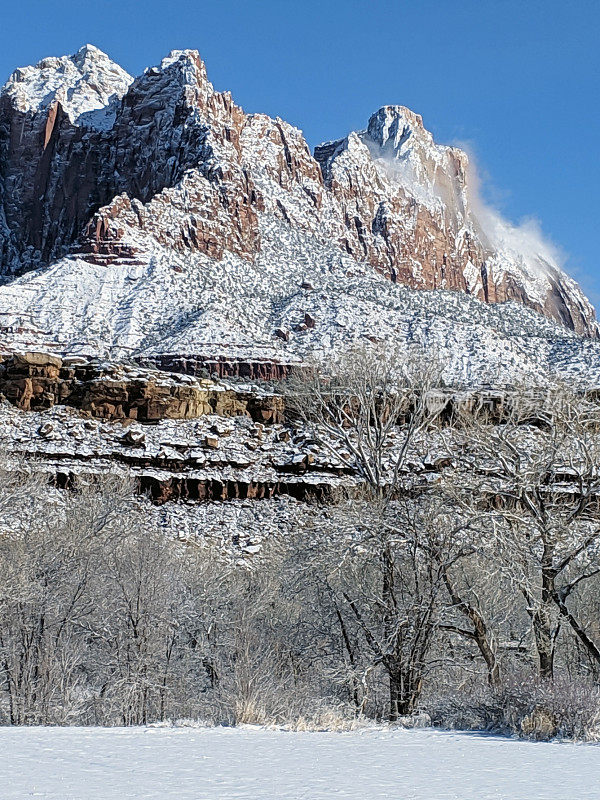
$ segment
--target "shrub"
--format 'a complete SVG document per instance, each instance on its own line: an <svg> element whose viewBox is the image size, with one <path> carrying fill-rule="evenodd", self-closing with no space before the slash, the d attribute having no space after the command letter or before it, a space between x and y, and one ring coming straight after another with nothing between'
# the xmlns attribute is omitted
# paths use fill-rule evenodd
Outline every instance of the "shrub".
<svg viewBox="0 0 600 800"><path fill-rule="evenodd" d="M487 686L471 687L431 699L428 709L434 724L453 729L481 730L542 740L546 740L557 737L588 741L600 739L600 688L595 684L582 681L576 684L562 678L553 682L542 682L531 676L527 676L507 682L497 690Z"/></svg>

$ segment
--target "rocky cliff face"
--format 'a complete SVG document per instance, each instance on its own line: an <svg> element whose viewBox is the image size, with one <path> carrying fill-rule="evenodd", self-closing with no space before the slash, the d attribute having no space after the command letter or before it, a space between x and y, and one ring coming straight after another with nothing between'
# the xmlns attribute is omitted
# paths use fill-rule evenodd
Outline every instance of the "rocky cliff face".
<svg viewBox="0 0 600 800"><path fill-rule="evenodd" d="M109 364L77 357L63 359L52 354L34 351L15 354L0 362L0 395L14 405L24 411L44 411L60 405L75 409L85 416L129 423L135 421L152 424L164 419L174 420L191 419L213 414L223 417L247 416L262 424L282 422L284 414L282 397L263 389L234 387L209 378L197 378L119 364Z"/></svg>
<svg viewBox="0 0 600 800"><path fill-rule="evenodd" d="M493 231L478 214L470 184L472 177L467 154L456 148L436 145L419 115L402 106L385 106L371 117L365 130L317 147L314 156L320 164L326 185L338 202L346 226L340 243L356 260L366 260L392 280L419 289L443 288L464 291L486 302L519 301L581 333L593 332L595 324L590 306L577 287L544 253L526 252L521 249L509 224L496 218L494 225L504 229Z"/></svg>
<svg viewBox="0 0 600 800"><path fill-rule="evenodd" d="M95 47L86 46L73 56L47 60L13 73L0 95L0 275L0 327L5 347L38 345L63 351L158 355L162 358L234 357L248 363L286 363L302 357L307 350L332 347L341 328L351 329L355 302L342 294L358 274L386 304L396 302L397 288L456 290L481 302L517 301L580 334L597 335L594 311L577 286L546 254L520 250L508 226L492 231L479 216L470 192L468 158L460 149L438 146L418 115L400 106L385 106L371 117L366 129L310 151L300 131L279 119L245 114L229 94L214 91L197 51L176 51L134 80ZM378 327L381 309L376 309L362 327ZM392 326L398 336L404 335L400 320Z"/></svg>
<svg viewBox="0 0 600 800"><path fill-rule="evenodd" d="M47 58L34 67L19 68L13 73L0 94L0 256L2 273L8 275L45 264L66 252L81 232L94 209L110 199L110 188L107 183L110 147L106 131L114 125L117 107L132 78L96 48L87 45L71 57Z"/></svg>

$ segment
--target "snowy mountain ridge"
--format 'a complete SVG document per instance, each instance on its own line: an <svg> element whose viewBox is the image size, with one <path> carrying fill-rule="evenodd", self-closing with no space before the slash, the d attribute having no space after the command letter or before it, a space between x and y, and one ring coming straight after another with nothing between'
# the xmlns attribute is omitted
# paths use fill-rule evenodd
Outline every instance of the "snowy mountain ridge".
<svg viewBox="0 0 600 800"><path fill-rule="evenodd" d="M543 380L549 374L600 382L598 328L590 302L545 249L540 250L517 229L479 206L470 179L468 157L461 150L436 144L419 115L401 106L385 106L373 115L364 130L317 147L313 157L299 129L261 114L246 115L227 93L215 92L196 50L175 51L134 80L97 48L87 45L74 56L48 59L15 71L0 93L0 276L0 347L5 350L38 348L116 358L235 360L294 364L315 353L330 356L359 341L414 342L436 351L447 366L447 379L460 384L508 383L529 374Z"/></svg>

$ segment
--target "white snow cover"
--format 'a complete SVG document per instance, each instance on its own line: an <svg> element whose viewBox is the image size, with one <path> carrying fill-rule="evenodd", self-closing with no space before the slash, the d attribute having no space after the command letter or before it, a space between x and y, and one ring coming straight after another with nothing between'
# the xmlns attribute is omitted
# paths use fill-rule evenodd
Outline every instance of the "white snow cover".
<svg viewBox="0 0 600 800"><path fill-rule="evenodd" d="M486 305L460 292L411 290L389 282L367 265L358 264L334 247L317 241L272 217L264 216L261 223L262 252L254 264L227 253L221 262L200 254L181 256L157 244L148 249L148 240L135 240L135 230L127 233L133 244L145 251L143 257L100 266L75 257L64 258L46 270L39 270L0 287L0 324L6 344L23 349L45 348L74 353L98 354L115 358L133 355L183 354L292 362L314 355L332 357L336 352L375 340L405 346L417 344L445 364L445 378L457 385L508 384L527 378L542 383L551 375L600 386L600 343L580 337L519 304ZM301 328L306 312L315 320L314 328ZM286 343L273 334L279 328L290 332Z"/></svg>
<svg viewBox="0 0 600 800"><path fill-rule="evenodd" d="M11 98L16 108L25 112L34 112L47 108L58 100L73 123L80 124L98 129L110 129L115 119L114 105L126 92L133 79L130 75L94 45L86 44L71 56L49 57L42 60L36 65L15 69L1 91Z"/></svg>
<svg viewBox="0 0 600 800"><path fill-rule="evenodd" d="M394 730L376 729L342 733L302 733L246 728L109 728L0 728L0 767L2 800L22 800L31 796L44 800L301 800L385 800L551 800L597 800L600 781L600 746L525 742L484 735L427 730Z"/></svg>

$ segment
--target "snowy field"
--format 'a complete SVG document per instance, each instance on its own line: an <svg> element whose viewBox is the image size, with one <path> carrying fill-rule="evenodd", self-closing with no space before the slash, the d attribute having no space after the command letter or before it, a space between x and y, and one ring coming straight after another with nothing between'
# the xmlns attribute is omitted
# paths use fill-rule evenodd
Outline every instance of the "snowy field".
<svg viewBox="0 0 600 800"><path fill-rule="evenodd" d="M348 733L295 733L254 729L142 728L114 729L64 728L0 728L0 800L39 798L46 800L211 800L319 800L327 798L345 798L353 800L490 800L583 800L600 797L600 745L524 742L482 735L425 730L370 730Z"/></svg>

